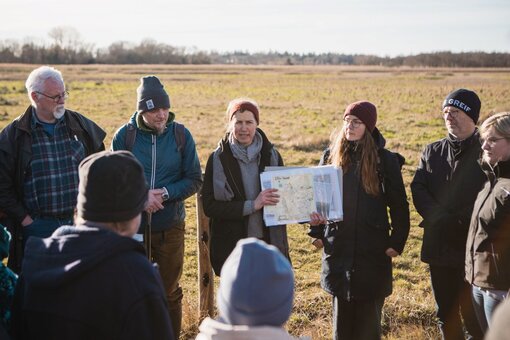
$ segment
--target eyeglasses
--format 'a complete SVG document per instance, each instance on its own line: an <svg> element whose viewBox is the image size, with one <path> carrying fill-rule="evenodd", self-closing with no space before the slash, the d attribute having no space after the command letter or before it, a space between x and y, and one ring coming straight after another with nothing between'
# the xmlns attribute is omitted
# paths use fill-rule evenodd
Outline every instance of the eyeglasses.
<svg viewBox="0 0 510 340"><path fill-rule="evenodd" d="M459 116L460 110L451 110L447 111L443 111L442 114L444 118L446 118L448 114L449 116L455 119Z"/></svg>
<svg viewBox="0 0 510 340"><path fill-rule="evenodd" d="M56 104L57 103L62 99L66 100L69 96L69 92L67 91L65 91L61 94L53 96L50 96L41 92L37 91L34 91L38 94L43 95L43 96L53 100Z"/></svg>
<svg viewBox="0 0 510 340"><path fill-rule="evenodd" d="M480 142L483 146L484 143L486 143L491 147L493 147L499 140L506 139L506 137L489 137L485 139L484 138L480 138Z"/></svg>
<svg viewBox="0 0 510 340"><path fill-rule="evenodd" d="M343 120L344 126L352 125L353 128L357 128L364 123L360 120L356 119L345 119Z"/></svg>

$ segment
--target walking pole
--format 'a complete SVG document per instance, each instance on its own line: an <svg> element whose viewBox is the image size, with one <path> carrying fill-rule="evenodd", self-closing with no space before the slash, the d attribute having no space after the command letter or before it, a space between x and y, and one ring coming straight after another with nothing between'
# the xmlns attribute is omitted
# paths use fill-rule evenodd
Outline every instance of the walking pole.
<svg viewBox="0 0 510 340"><path fill-rule="evenodd" d="M147 223L145 227L144 234L144 240L146 252L148 258L150 262L152 262L151 249L151 232L152 226L151 228L152 222L152 213L147 213Z"/></svg>

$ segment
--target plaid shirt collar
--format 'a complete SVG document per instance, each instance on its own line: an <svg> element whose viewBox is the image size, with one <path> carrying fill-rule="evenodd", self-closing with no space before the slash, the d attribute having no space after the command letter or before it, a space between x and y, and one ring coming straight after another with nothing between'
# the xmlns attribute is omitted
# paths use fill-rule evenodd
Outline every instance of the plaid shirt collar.
<svg viewBox="0 0 510 340"><path fill-rule="evenodd" d="M38 118L35 107L32 106L32 114L31 125L31 129L34 130L38 127L42 127L43 126L43 122ZM56 126L60 124L64 121L64 116L59 119L56 120Z"/></svg>

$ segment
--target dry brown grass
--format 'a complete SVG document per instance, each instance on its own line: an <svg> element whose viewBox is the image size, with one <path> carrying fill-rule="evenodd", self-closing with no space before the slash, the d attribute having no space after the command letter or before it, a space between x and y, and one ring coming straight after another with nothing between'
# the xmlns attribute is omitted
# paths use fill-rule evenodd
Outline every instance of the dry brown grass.
<svg viewBox="0 0 510 340"><path fill-rule="evenodd" d="M126 66L96 65L60 66L72 96L68 101L68 107L81 112L93 119L108 132L108 146L115 130L129 118L135 109L136 89L140 76L153 73L161 78L171 96L172 110L177 113L177 120L189 127L195 139L203 168L208 155L216 146L224 131L224 111L229 100L239 96L246 96L256 99L261 106L261 126L281 152L287 165L316 165L332 129L340 123L343 110L349 102L365 99L375 102L379 112L378 126L386 138L388 147L403 154L408 159L403 169L404 180L408 188L424 145L445 135L439 112L441 102L449 91L458 87L466 87L478 92L482 100L482 117L494 112L510 110L510 69L428 69L330 66L326 67L273 66L177 66L145 65ZM430 339L438 336L433 323L434 308L426 266L419 260L422 232L417 226L419 218L411 203L412 229L404 254L394 262L394 293L387 299L384 310L385 339ZM326 339L331 337L331 299L319 286L320 254L311 247L304 225L290 225L289 230L291 254L296 275L296 294L294 310L287 327L293 335L311 335L315 339ZM184 305L183 338L188 339L196 335L198 327L198 297L195 222L195 198L187 200L186 262L182 280L185 296ZM0 65L0 129L25 110L28 100L24 91L24 80L34 65Z"/></svg>

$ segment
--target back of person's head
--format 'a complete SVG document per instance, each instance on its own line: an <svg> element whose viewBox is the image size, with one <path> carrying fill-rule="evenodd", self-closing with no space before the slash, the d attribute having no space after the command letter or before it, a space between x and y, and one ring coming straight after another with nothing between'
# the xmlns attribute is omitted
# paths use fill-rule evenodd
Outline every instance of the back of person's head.
<svg viewBox="0 0 510 340"><path fill-rule="evenodd" d="M82 161L79 166L79 191L77 201L77 216L84 220L99 222L121 222L131 220L140 214L143 210L147 200L148 190L144 175L143 167L130 151L103 151L89 156Z"/></svg>
<svg viewBox="0 0 510 340"><path fill-rule="evenodd" d="M220 317L223 322L233 325L266 326L282 326L288 319L291 313L294 293L294 276L290 263L279 251L276 247L254 238L247 238L239 241L233 251L227 259L222 269L217 301Z"/></svg>
<svg viewBox="0 0 510 340"><path fill-rule="evenodd" d="M60 71L52 67L48 66L42 66L35 69L31 72L26 81L25 84L28 94L28 96L33 105L35 105L33 98L31 96L31 92L44 92L44 82L49 79L59 82L64 83L63 77Z"/></svg>
<svg viewBox="0 0 510 340"><path fill-rule="evenodd" d="M7 228L0 224L0 259L2 260L9 256L9 248L11 237L11 235L7 229Z"/></svg>

